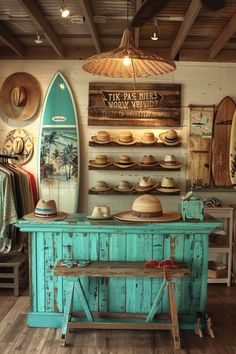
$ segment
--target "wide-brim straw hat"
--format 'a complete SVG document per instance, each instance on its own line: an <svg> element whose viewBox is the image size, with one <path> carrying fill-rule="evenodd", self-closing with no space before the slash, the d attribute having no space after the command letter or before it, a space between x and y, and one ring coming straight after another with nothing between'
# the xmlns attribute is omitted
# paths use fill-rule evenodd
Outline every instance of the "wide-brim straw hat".
<svg viewBox="0 0 236 354"><path fill-rule="evenodd" d="M150 177L142 177L139 182L139 183L134 186L135 190L138 191L143 192L148 191L153 189L158 185L156 184L152 181Z"/></svg>
<svg viewBox="0 0 236 354"><path fill-rule="evenodd" d="M124 131L120 133L118 137L115 138L115 142L121 145L131 145L136 144L137 140L133 135L132 132L128 131ZM129 140L127 142L127 139L131 139Z"/></svg>
<svg viewBox="0 0 236 354"><path fill-rule="evenodd" d="M160 166L166 169L173 169L180 168L181 166L181 164L177 161L175 159L174 155L166 155L163 161L160 161Z"/></svg>
<svg viewBox="0 0 236 354"><path fill-rule="evenodd" d="M134 186L132 185L127 181L121 181L119 184L112 188L116 191L121 192L128 192L134 190ZM122 185L122 189L121 187ZM126 188L123 188L124 187Z"/></svg>
<svg viewBox="0 0 236 354"><path fill-rule="evenodd" d="M138 222L158 222L160 223L165 222L176 221L181 218L181 214L177 212L173 211L163 210L160 201L155 197L151 195L145 194L134 200L131 210L117 213L112 216L117 219L125 221Z"/></svg>
<svg viewBox="0 0 236 354"><path fill-rule="evenodd" d="M111 135L107 132L105 131L101 131L97 132L97 134L91 137L91 140L98 144L104 145L102 144L107 144L114 141L114 139L109 136Z"/></svg>
<svg viewBox="0 0 236 354"><path fill-rule="evenodd" d="M139 166L144 167L150 167L154 166L159 165L159 162L151 155L144 155L142 159L138 164Z"/></svg>
<svg viewBox="0 0 236 354"><path fill-rule="evenodd" d="M91 191L98 192L103 192L107 191L111 189L111 185L110 187L105 181L98 181L95 186L94 186L91 188L90 189Z"/></svg>
<svg viewBox="0 0 236 354"><path fill-rule="evenodd" d="M24 121L33 118L37 112L38 108L39 108L41 95L39 83L36 78L32 75L28 73L24 72L17 72L7 77L4 82L1 89L0 94L0 103L1 109L4 115L8 118L19 121Z"/></svg>
<svg viewBox="0 0 236 354"><path fill-rule="evenodd" d="M177 192L180 192L180 188L177 187L173 178L171 177L163 177L161 184L161 186L155 189L158 190L160 192L164 193L169 194Z"/></svg>
<svg viewBox="0 0 236 354"><path fill-rule="evenodd" d="M54 200L50 200L46 202L45 201L40 199L37 204L33 213L31 213L24 215L24 219L32 221L42 222L57 221L64 220L68 215L68 213L57 211L56 204Z"/></svg>
<svg viewBox="0 0 236 354"><path fill-rule="evenodd" d="M93 210L91 215L87 215L88 220L89 219L96 220L100 220L111 219L113 217L110 212L110 208L108 206L104 205L96 205Z"/></svg>
<svg viewBox="0 0 236 354"><path fill-rule="evenodd" d="M166 145L171 145L169 146L178 145L180 143L180 139L176 132L174 131L165 131L167 132L160 133L159 136L160 140ZM168 136L172 137L173 135L173 140L171 137L169 140Z"/></svg>
<svg viewBox="0 0 236 354"><path fill-rule="evenodd" d="M106 155L97 155L95 159L96 160L89 160L89 165L92 166L100 168L103 168L108 166L112 164L111 159L110 161Z"/></svg>
<svg viewBox="0 0 236 354"><path fill-rule="evenodd" d="M143 144L150 145L148 144L153 144L158 140L152 132L148 132L144 133L141 137L140 142ZM147 138L150 138L148 137L153 138L149 140L145 139L144 138L146 134Z"/></svg>

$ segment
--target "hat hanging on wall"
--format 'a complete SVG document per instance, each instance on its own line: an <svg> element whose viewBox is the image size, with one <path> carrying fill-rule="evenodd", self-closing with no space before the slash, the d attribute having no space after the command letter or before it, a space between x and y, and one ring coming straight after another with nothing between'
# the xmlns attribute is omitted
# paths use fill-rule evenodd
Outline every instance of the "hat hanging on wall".
<svg viewBox="0 0 236 354"><path fill-rule="evenodd" d="M18 158L18 163L22 164L22 165L28 162L32 157L34 149L33 140L31 135L24 129L14 129L7 134L3 148L4 153L11 156L17 156Z"/></svg>
<svg viewBox="0 0 236 354"><path fill-rule="evenodd" d="M41 95L39 83L36 78L32 75L28 73L24 72L19 72L11 75L6 78L1 88L0 95L0 107L3 114L8 118L19 121L24 121L33 118L37 112L40 102Z"/></svg>

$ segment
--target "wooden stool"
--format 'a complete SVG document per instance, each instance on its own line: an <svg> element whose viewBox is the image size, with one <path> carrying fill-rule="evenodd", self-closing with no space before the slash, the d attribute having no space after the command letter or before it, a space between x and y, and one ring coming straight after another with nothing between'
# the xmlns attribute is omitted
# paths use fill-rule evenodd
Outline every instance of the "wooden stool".
<svg viewBox="0 0 236 354"><path fill-rule="evenodd" d="M163 330L171 330L175 349L180 349L180 343L179 328L174 289L174 284L169 280L172 278L181 278L191 275L190 269L186 267L183 263L177 263L168 270L169 279L163 278L163 274L163 270L159 268L144 268L144 262L139 262L97 261L91 262L87 267L77 267L69 268L64 265L60 260L53 271L54 276L74 277L76 279L69 281L61 333L61 338L63 341L63 345L66 345L67 335L70 328L117 329L141 329L152 330L156 329ZM133 314L134 319L131 318L132 314L123 313L115 314L118 318L125 317L129 322L112 322L112 318L114 318L114 314L110 313L102 314L101 313L93 314L88 303L80 278L81 276L92 277L125 277L162 278L163 282L161 287L147 316L142 320L137 320L138 316ZM169 302L170 322L157 322L154 318L166 288L168 288ZM72 315L73 298L75 289L79 294L82 305L88 321L71 321ZM94 317L100 317L95 321ZM105 318L101 319L103 314Z"/></svg>
<svg viewBox="0 0 236 354"><path fill-rule="evenodd" d="M14 290L14 296L19 296L19 288L27 282L28 274L28 262L27 255L23 254L17 254L15 255L0 255L0 288L13 288Z"/></svg>

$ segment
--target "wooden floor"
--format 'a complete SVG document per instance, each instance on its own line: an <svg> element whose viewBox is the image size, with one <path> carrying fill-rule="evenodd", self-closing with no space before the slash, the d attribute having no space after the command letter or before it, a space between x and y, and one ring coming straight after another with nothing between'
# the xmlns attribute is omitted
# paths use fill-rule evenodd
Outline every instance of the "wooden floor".
<svg viewBox="0 0 236 354"><path fill-rule="evenodd" d="M48 354L157 354L166 354L177 353L173 349L173 345L170 333L166 331L149 331L105 330L86 330L70 333L69 338L70 345L63 347L60 346L60 331L55 329L35 328L28 328L26 322L26 316L29 304L29 298L26 293L17 298L13 297L8 290L0 289L0 354L35 354L39 353ZM178 353L186 353L196 354L200 353L221 354L236 354L236 285L229 288L224 285L216 285L210 284L208 291L208 311L212 313L213 319L213 327L216 337L213 339L206 336L202 339L198 337L191 331L181 331L182 348Z"/></svg>

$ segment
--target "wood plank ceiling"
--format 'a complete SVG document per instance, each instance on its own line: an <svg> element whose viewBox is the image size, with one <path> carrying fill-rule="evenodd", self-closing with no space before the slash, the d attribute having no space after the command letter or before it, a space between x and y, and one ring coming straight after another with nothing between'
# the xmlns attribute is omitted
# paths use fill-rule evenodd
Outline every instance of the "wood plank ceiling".
<svg viewBox="0 0 236 354"><path fill-rule="evenodd" d="M127 0L65 0L65 4L70 11L69 18L61 18L60 8L63 0L0 0L0 59L84 59L94 54L113 49L118 46L123 32L127 24ZM162 10L140 28L132 29L137 46L141 48L178 61L213 61L236 62L236 0L225 0L225 6L220 10L214 11L204 6L202 0L169 0ZM128 0L128 16L131 21L143 0ZM151 40L151 35L155 30L155 21L159 30L159 39L155 41ZM35 44L36 32L42 33L43 43Z"/></svg>

